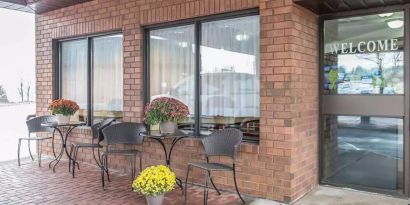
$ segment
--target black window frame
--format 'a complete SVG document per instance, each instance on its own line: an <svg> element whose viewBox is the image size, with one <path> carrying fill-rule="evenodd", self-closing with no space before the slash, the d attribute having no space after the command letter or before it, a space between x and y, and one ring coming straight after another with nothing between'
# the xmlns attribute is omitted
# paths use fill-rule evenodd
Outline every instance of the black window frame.
<svg viewBox="0 0 410 205"><path fill-rule="evenodd" d="M79 40L87 40L87 100L87 117L86 126L92 126L94 118L93 113L93 91L94 87L93 78L94 75L93 70L93 38L104 37L114 35L123 35L123 31L111 31L113 32L108 32L89 35L77 36L77 37L57 39L53 40L53 46L55 63L55 79L56 85L54 89L54 99L60 99L62 96L62 80L61 61L62 43Z"/></svg>
<svg viewBox="0 0 410 205"><path fill-rule="evenodd" d="M194 136L206 136L200 133L200 110L201 104L200 100L201 86L200 76L201 62L201 55L200 50L202 30L202 23L224 20L233 19L242 17L255 16L260 16L259 8L251 8L244 10L207 16L198 17L187 19L170 22L163 23L143 26L143 42L142 46L143 56L143 102L145 106L150 100L150 72L149 74L150 68L149 62L150 56L150 44L149 46L150 38L150 31L155 30L177 27L181 26L194 25L195 58L194 62L195 72L195 93L194 100L195 98L194 106L195 104L194 129ZM254 137L258 139L253 140L243 139L244 142L259 143L259 137Z"/></svg>

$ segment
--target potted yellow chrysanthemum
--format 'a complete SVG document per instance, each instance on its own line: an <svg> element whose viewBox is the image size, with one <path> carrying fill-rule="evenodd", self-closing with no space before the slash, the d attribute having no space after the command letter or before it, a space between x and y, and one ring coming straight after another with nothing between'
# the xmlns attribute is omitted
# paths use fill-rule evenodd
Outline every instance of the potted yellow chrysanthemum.
<svg viewBox="0 0 410 205"><path fill-rule="evenodd" d="M147 168L143 170L140 174L133 182L132 187L134 191L145 195L148 203L148 205L161 205L164 200L164 194L174 189L176 182L176 177L174 173L167 166L161 165L156 166L152 166Z"/></svg>

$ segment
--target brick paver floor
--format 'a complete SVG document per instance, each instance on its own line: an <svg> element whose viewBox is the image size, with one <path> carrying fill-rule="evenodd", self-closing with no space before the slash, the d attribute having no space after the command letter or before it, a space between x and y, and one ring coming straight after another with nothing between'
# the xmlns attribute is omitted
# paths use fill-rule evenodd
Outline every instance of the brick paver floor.
<svg viewBox="0 0 410 205"><path fill-rule="evenodd" d="M81 163L79 172L76 172L76 178L73 179L68 171L67 161L62 161L58 166L55 174L48 167L48 160L43 161L43 165L40 169L36 163L26 159L21 167L18 167L16 161L4 162L0 163L0 204L66 204L91 205L89 204L109 205L122 204L120 205L133 204L143 205L147 204L144 197L131 191L129 175L123 174L116 172L112 172L110 176L111 180L106 187L106 191L102 191L100 184L100 173L98 167ZM236 194L223 192L220 197L214 191L210 191L208 204L213 205L232 205L241 204L239 199ZM188 205L202 204L203 190L201 187L193 186L189 186L188 195ZM164 205L183 205L183 198L179 189L177 189L166 195Z"/></svg>

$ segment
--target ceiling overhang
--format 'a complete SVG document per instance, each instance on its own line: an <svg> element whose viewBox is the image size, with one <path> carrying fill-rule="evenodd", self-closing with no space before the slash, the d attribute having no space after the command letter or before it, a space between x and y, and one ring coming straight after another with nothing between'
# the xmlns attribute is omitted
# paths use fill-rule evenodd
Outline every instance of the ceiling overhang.
<svg viewBox="0 0 410 205"><path fill-rule="evenodd" d="M77 4L87 2L92 0L0 0L0 8L4 8L9 9L26 12L39 14L58 9L70 6Z"/></svg>
<svg viewBox="0 0 410 205"><path fill-rule="evenodd" d="M410 0L293 0L293 2L311 10L318 14L326 14L345 11L350 11L362 9L366 9L378 7L383 7L393 5L398 5L403 4L410 3Z"/></svg>

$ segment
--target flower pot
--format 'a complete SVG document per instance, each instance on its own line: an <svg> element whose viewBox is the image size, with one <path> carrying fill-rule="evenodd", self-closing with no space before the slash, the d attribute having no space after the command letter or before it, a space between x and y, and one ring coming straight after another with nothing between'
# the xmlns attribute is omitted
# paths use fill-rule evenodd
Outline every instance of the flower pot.
<svg viewBox="0 0 410 205"><path fill-rule="evenodd" d="M150 127L150 131L159 131L159 124L154 124L156 125L151 125Z"/></svg>
<svg viewBox="0 0 410 205"><path fill-rule="evenodd" d="M168 134L175 133L177 129L177 123L173 122L163 122L159 124L160 131L161 133Z"/></svg>
<svg viewBox="0 0 410 205"><path fill-rule="evenodd" d="M58 124L66 124L70 122L70 116L66 116L61 114L55 114L56 118Z"/></svg>
<svg viewBox="0 0 410 205"><path fill-rule="evenodd" d="M146 196L146 198L148 205L162 205L164 200L164 194L156 196Z"/></svg>

